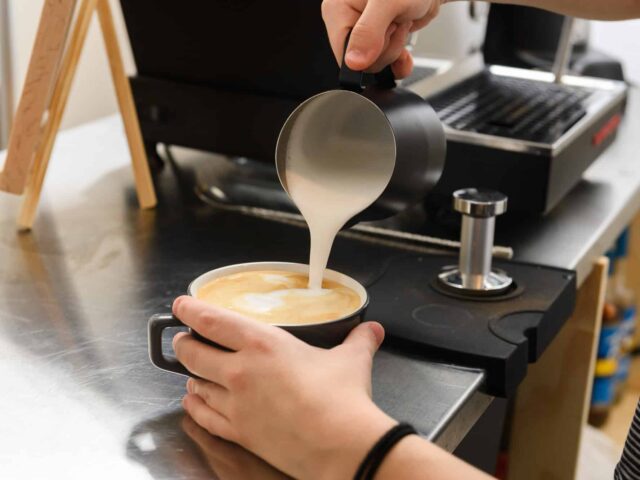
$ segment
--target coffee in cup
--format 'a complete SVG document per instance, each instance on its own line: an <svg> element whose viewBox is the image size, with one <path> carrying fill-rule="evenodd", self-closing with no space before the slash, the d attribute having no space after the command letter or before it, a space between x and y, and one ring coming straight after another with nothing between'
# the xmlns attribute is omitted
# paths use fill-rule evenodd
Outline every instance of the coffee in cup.
<svg viewBox="0 0 640 480"><path fill-rule="evenodd" d="M297 325L333 321L347 316L358 310L362 303L361 298L354 290L335 281L324 279L321 289L307 289L308 275L284 270L257 270L255 271L246 271L215 278L201 287L196 293L195 297L213 305L220 306L266 323L282 325Z"/></svg>
<svg viewBox="0 0 640 480"><path fill-rule="evenodd" d="M362 321L369 301L366 289L351 277L329 269L325 271L322 289L307 289L309 265L284 262L255 262L224 267L210 271L198 277L188 286L187 294L214 305L233 310L244 315L282 328L302 340L312 345L327 348L340 344L352 329ZM176 317L169 313L152 315L148 323L149 353L152 363L161 369L192 376L184 366L174 359L165 357L162 348L162 333L165 328L185 325ZM191 329L191 334L199 340L219 348L225 348L223 344L218 346Z"/></svg>

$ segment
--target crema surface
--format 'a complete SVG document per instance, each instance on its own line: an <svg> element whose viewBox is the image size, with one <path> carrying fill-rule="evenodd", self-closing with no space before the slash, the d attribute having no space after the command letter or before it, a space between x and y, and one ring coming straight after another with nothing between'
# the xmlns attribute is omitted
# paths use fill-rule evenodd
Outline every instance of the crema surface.
<svg viewBox="0 0 640 480"><path fill-rule="evenodd" d="M264 270L242 272L214 279L199 289L195 297L208 303L226 308L267 323L282 325L289 325L319 323L331 321L347 316L360 308L362 301L360 297L353 289L332 281L324 280L321 289L308 289L308 276L292 272Z"/></svg>

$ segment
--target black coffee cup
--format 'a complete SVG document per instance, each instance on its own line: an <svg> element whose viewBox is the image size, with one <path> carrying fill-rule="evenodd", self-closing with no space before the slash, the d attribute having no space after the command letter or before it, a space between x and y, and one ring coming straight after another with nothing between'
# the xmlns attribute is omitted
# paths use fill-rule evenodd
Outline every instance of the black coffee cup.
<svg viewBox="0 0 640 480"><path fill-rule="evenodd" d="M328 322L290 325L273 324L292 334L298 338L312 345L325 348L330 348L341 343L352 329L363 321L369 302L369 297L367 291L359 282L348 276L332 270L326 269L324 275L324 279L336 282L353 290L360 296L361 302L360 307L354 312L346 316ZM166 357L162 350L162 331L169 327L185 326L182 321L170 313L152 315L149 320L148 327L149 357L152 363L159 368L169 371L189 376L194 376L179 361ZM189 286L187 290L188 295L196 297L199 289L214 279L238 273L249 271L271 270L293 272L308 275L309 265L285 262L254 262L228 266L212 270L197 277ZM214 347L224 348L205 338L190 328L190 334L195 338Z"/></svg>

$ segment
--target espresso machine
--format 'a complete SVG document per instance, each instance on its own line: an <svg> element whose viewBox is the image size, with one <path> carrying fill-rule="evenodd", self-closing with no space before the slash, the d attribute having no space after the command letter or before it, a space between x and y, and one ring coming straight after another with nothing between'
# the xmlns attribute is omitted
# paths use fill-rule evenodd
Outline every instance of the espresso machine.
<svg viewBox="0 0 640 480"><path fill-rule="evenodd" d="M613 142L624 111L626 89L619 62L589 48L587 22L532 8L507 5L481 6L472 2L456 5L456 11L435 20L437 30L444 32L464 28L471 33L466 42L442 47L428 28L414 47L417 69L402 83L427 98L447 128L448 148L447 163L442 177L427 201L434 208L448 204L451 192L470 184L500 190L509 196L511 213L537 215L549 213L580 180L583 172ZM442 54L453 56L457 61L442 61ZM427 75L435 68L439 75Z"/></svg>
<svg viewBox="0 0 640 480"><path fill-rule="evenodd" d="M360 280L370 292L369 316L385 324L388 345L425 358L486 370L485 392L495 396L511 397L525 376L528 364L538 359L572 312L576 293L576 272L509 260L509 249L493 245L497 216L541 215L551 210L576 183L587 166L612 142L624 108L625 85L619 81L569 75L556 82L551 73L520 66L485 63L489 42L461 42L462 55L449 59L423 57L419 41L413 46L417 64L414 75L396 86L418 95L432 105L444 126L447 148L443 169L439 158L425 158L431 176L441 176L416 204L399 201L375 204L337 239L329 266ZM193 181L198 197L212 207L233 212L233 220L214 244L230 259L220 259L221 264L232 263L234 249L249 251L258 260L289 256L306 250L308 240L304 224L278 181L273 160L278 137L288 117L301 103L320 92L343 88L320 14L320 0L261 2L257 0L191 0L187 9L170 0L120 0L138 72L130 80L149 157L154 168L180 164L179 151L185 147L211 153L201 155L207 175ZM430 226L453 218L452 238L433 239L424 235ZM299 226L294 238L281 239L279 225ZM473 19L476 32L501 11L492 9L483 20ZM269 222L256 224L256 216Z"/></svg>

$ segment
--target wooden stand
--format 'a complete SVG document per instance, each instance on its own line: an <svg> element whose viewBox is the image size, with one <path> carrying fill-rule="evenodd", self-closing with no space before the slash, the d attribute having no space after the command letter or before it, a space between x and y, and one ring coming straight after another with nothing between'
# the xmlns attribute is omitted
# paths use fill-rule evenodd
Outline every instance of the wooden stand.
<svg viewBox="0 0 640 480"><path fill-rule="evenodd" d="M128 141L137 193L141 208L153 208L157 202L131 90L125 72L116 34L109 0L82 0L65 50L64 39L76 5L75 0L47 0L44 6L25 86L10 139L5 169L0 175L0 189L13 193L24 193L24 199L18 219L19 229L28 230L32 227L50 157L61 122L79 60L93 13L97 11L117 97ZM47 75L36 85L29 84L29 77L37 78L38 68L46 64ZM50 92L48 109L33 118L34 106L45 105ZM64 53L60 67L55 75L56 52Z"/></svg>
<svg viewBox="0 0 640 480"><path fill-rule="evenodd" d="M626 262L627 277L627 286L634 291L636 298L637 305L636 307L638 312L640 312L640 215L636 215L630 227L629 250L629 254ZM640 347L640 325L637 325L636 328L634 342L635 347Z"/></svg>
<svg viewBox="0 0 640 480"><path fill-rule="evenodd" d="M537 363L530 365L527 377L519 388L514 409L509 451L508 479L520 480L537 479L571 480L575 477L582 430L587 420L595 363L607 277L608 260L603 256L595 265L592 271L578 291L576 306L573 314Z"/></svg>

